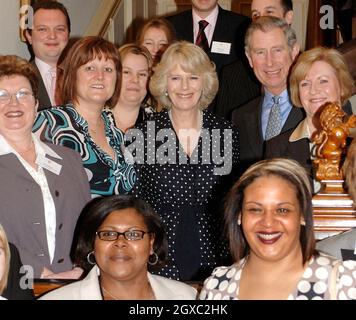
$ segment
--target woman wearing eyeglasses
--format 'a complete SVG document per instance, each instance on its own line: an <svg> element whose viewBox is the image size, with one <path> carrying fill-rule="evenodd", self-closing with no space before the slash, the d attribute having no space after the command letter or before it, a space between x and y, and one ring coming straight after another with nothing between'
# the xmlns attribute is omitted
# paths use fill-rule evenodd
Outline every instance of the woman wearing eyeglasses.
<svg viewBox="0 0 356 320"><path fill-rule="evenodd" d="M133 196L121 195L98 199L95 199L84 209L77 226L78 230L78 240L75 254L77 263L85 270L91 270L84 279L53 291L45 295L40 299L51 300L159 300L196 299L196 290L190 286L180 282L152 274L147 271L158 267L163 264L166 257L167 247L167 242L163 224L158 216L147 203Z"/></svg>
<svg viewBox="0 0 356 320"><path fill-rule="evenodd" d="M16 56L0 56L0 174L2 183L0 185L0 221L6 231L9 241L17 246L23 264L31 267L35 278L43 277L60 278L78 278L81 273L80 269L72 269L72 262L70 258L70 251L72 239L77 219L83 207L90 199L90 191L88 181L80 157L76 152L60 146L50 145L42 142L31 132L38 106L38 83L36 70L27 61Z"/></svg>

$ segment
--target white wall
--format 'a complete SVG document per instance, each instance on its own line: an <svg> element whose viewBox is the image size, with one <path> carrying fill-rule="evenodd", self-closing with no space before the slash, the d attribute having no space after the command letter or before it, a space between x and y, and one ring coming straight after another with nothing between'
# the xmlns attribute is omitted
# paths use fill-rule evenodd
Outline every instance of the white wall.
<svg viewBox="0 0 356 320"><path fill-rule="evenodd" d="M30 57L25 43L21 42L19 38L19 0L0 0L0 54L15 54L27 59ZM71 19L72 27L72 31L71 36L81 36L86 29L91 19L102 0L61 0L68 10Z"/></svg>
<svg viewBox="0 0 356 320"><path fill-rule="evenodd" d="M29 56L26 44L20 41L19 36L19 1L9 0L0 0L1 4L0 11L0 54L15 54L27 59L29 58Z"/></svg>
<svg viewBox="0 0 356 320"><path fill-rule="evenodd" d="M82 36L86 30L92 17L93 17L98 7L102 0L59 0L68 10L71 20L72 29L71 36Z"/></svg>

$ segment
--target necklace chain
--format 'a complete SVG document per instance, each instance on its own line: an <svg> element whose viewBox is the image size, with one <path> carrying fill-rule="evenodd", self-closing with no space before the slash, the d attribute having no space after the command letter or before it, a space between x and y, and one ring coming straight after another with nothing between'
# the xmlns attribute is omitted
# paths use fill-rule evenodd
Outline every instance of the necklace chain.
<svg viewBox="0 0 356 320"><path fill-rule="evenodd" d="M109 295L112 298L114 298L114 300L122 300L120 299L111 293L106 289L105 288L102 284L101 287L105 293ZM149 299L146 300L155 300L155 296L153 291L150 285L150 294Z"/></svg>
<svg viewBox="0 0 356 320"><path fill-rule="evenodd" d="M101 286L104 292L110 296L111 297L115 299L116 300L121 300L115 296L109 292L109 291L104 288L104 286Z"/></svg>

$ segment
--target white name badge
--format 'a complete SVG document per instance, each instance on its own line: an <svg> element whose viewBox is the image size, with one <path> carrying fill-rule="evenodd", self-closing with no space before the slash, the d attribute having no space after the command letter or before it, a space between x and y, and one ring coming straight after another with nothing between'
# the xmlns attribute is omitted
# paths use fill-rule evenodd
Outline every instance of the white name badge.
<svg viewBox="0 0 356 320"><path fill-rule="evenodd" d="M212 45L211 50L212 53L216 53L229 55L231 50L231 43L223 42L213 41Z"/></svg>
<svg viewBox="0 0 356 320"><path fill-rule="evenodd" d="M41 155L38 155L36 160L36 164L48 170L57 175L59 175L62 167L63 166L59 164L52 160L45 157Z"/></svg>

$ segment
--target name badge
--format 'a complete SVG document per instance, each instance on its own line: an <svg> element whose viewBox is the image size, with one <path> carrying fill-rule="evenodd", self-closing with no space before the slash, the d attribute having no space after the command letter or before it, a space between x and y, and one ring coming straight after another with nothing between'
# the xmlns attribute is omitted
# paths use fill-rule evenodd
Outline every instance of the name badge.
<svg viewBox="0 0 356 320"><path fill-rule="evenodd" d="M213 41L212 45L211 50L212 53L216 53L229 55L231 50L231 43L223 42Z"/></svg>
<svg viewBox="0 0 356 320"><path fill-rule="evenodd" d="M38 155L36 160L36 164L40 166L57 175L59 175L62 167L63 166L59 164L52 160L45 157L41 155Z"/></svg>

